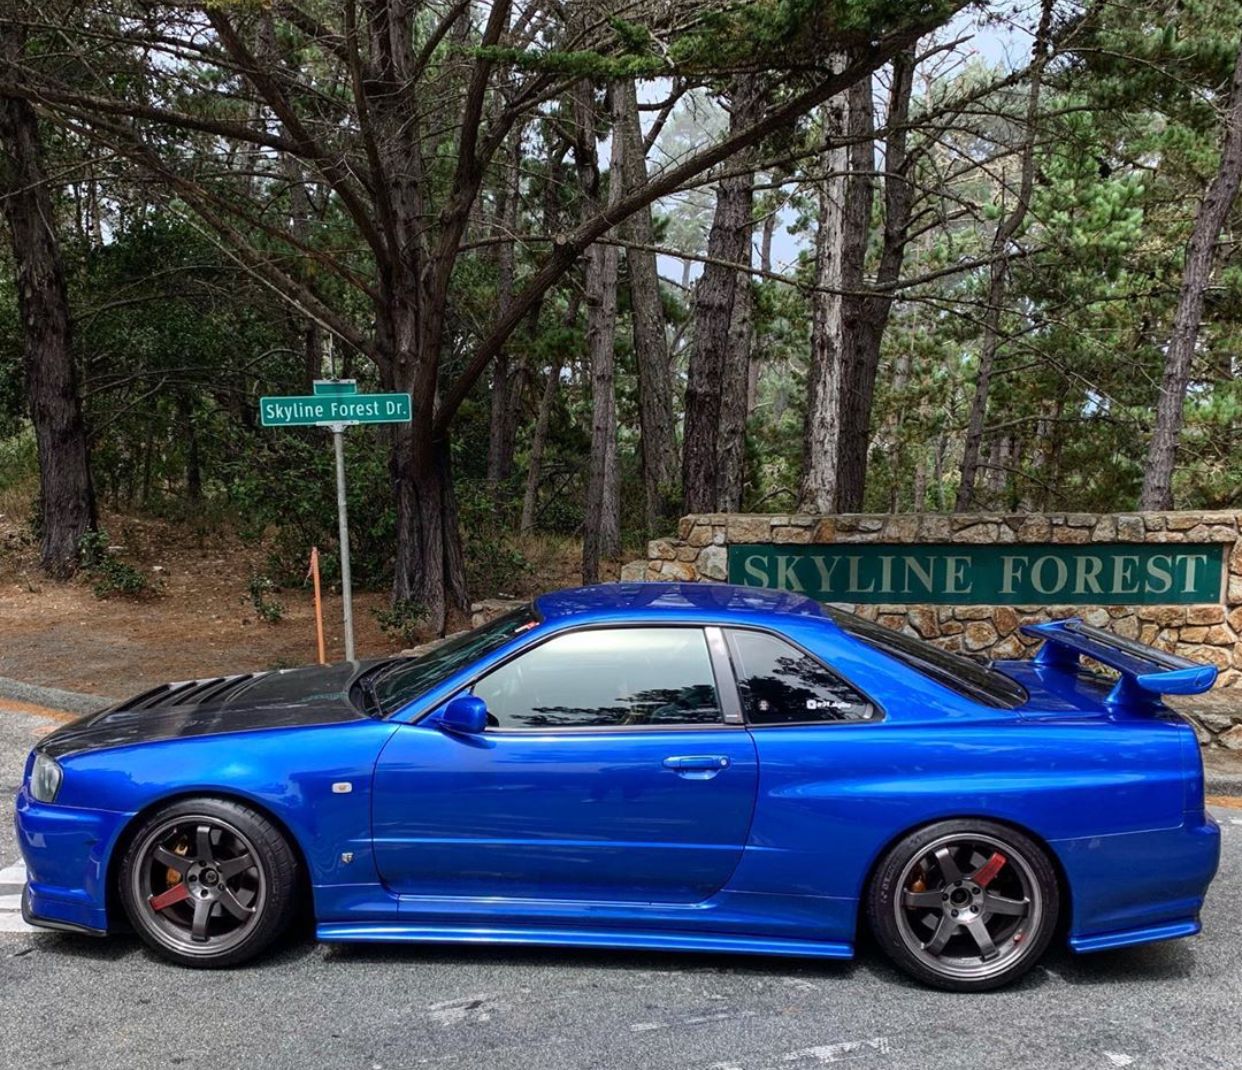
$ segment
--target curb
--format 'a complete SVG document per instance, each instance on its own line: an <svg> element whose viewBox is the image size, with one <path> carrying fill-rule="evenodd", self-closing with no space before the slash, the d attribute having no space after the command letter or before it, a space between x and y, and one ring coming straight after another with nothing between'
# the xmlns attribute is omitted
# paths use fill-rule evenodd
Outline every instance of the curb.
<svg viewBox="0 0 1242 1070"><path fill-rule="evenodd" d="M35 685L0 676L0 703L6 698L28 704L46 707L54 710L82 714L95 712L115 703L114 699L97 695Z"/></svg>
<svg viewBox="0 0 1242 1070"><path fill-rule="evenodd" d="M1207 794L1226 796L1242 796L1242 758L1223 762L1214 755L1204 753L1205 786Z"/></svg>

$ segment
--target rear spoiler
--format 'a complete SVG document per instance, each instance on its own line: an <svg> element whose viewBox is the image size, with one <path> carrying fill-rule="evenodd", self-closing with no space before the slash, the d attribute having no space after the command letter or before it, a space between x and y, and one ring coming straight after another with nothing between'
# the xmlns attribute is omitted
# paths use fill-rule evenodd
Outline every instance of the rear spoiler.
<svg viewBox="0 0 1242 1070"><path fill-rule="evenodd" d="M1074 672L1079 669L1079 656L1086 656L1122 674L1105 701L1110 707L1141 707L1156 705L1163 694L1190 695L1208 691L1216 681L1218 670L1215 666L1194 661L1111 633L1087 624L1076 617L1044 623L1022 625L1021 632L1045 641L1033 660L1037 665Z"/></svg>

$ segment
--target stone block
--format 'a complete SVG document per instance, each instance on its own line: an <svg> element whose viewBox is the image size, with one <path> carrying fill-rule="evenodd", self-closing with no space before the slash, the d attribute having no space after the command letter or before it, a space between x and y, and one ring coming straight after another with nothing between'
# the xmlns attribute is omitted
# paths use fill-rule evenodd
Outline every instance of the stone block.
<svg viewBox="0 0 1242 1070"><path fill-rule="evenodd" d="M1109 515L1099 519L1093 528L1091 537L1093 542L1104 542L1115 541L1117 537L1117 524L1115 519Z"/></svg>
<svg viewBox="0 0 1242 1070"><path fill-rule="evenodd" d="M1242 750L1242 725L1236 725L1217 737L1217 742L1229 750Z"/></svg>
<svg viewBox="0 0 1242 1070"><path fill-rule="evenodd" d="M644 581L648 563L644 560L637 560L624 564L621 568L619 577L621 582L639 582Z"/></svg>
<svg viewBox="0 0 1242 1070"><path fill-rule="evenodd" d="M926 514L921 517L919 525L919 538L925 541L933 542L940 541L948 541L952 534L949 517L942 514Z"/></svg>
<svg viewBox="0 0 1242 1070"><path fill-rule="evenodd" d="M1093 529L1099 520L1095 514L1081 513L1066 514L1065 522L1068 527L1077 528Z"/></svg>
<svg viewBox="0 0 1242 1070"><path fill-rule="evenodd" d="M1023 519L1017 531L1017 537L1019 542L1038 542L1047 541L1051 534L1051 525L1049 517L1042 515L1030 515Z"/></svg>
<svg viewBox="0 0 1242 1070"><path fill-rule="evenodd" d="M1114 619L1110 629L1120 637L1136 641L1139 637L1139 623L1137 618L1133 613Z"/></svg>
<svg viewBox="0 0 1242 1070"><path fill-rule="evenodd" d="M737 515L730 515L726 522L728 540L733 543L769 542L771 538L771 519L763 516Z"/></svg>
<svg viewBox="0 0 1242 1070"><path fill-rule="evenodd" d="M698 578L698 574L694 565L685 562L675 561L670 562L665 561L661 578L668 581L691 582Z"/></svg>
<svg viewBox="0 0 1242 1070"><path fill-rule="evenodd" d="M782 526L773 526L771 530L772 542L778 544L809 544L812 540L813 529L806 527Z"/></svg>
<svg viewBox="0 0 1242 1070"><path fill-rule="evenodd" d="M1218 605L1198 605L1187 608L1186 620L1188 624L1197 625L1207 625L1223 623L1225 617L1224 607Z"/></svg>
<svg viewBox="0 0 1242 1070"><path fill-rule="evenodd" d="M924 639L936 638L941 634L935 611L931 607L923 606L917 606L908 610L907 619L917 634Z"/></svg>
<svg viewBox="0 0 1242 1070"><path fill-rule="evenodd" d="M1054 527L1050 541L1055 544L1085 544L1091 541L1091 530L1085 527Z"/></svg>
<svg viewBox="0 0 1242 1070"><path fill-rule="evenodd" d="M998 640L989 651L991 657L997 659L1005 659L1018 658L1023 655L1025 648L1022 642L1015 636L1009 636Z"/></svg>
<svg viewBox="0 0 1242 1070"><path fill-rule="evenodd" d="M969 544L992 544L997 542L998 525L994 523L977 523L966 527L958 531L954 537L954 542Z"/></svg>
<svg viewBox="0 0 1242 1070"><path fill-rule="evenodd" d="M912 542L917 538L919 523L919 518L912 514L897 514L887 518L884 525L883 534L885 539L905 543Z"/></svg>
<svg viewBox="0 0 1242 1070"><path fill-rule="evenodd" d="M1132 541L1141 542L1145 539L1146 529L1142 517L1134 515L1123 515L1115 518L1116 538L1120 541Z"/></svg>
<svg viewBox="0 0 1242 1070"><path fill-rule="evenodd" d="M1093 608L1086 611L1082 616L1084 621L1088 624L1097 627L1105 627L1109 622L1110 618L1107 610L1102 608Z"/></svg>
<svg viewBox="0 0 1242 1070"><path fill-rule="evenodd" d="M727 577L727 552L725 547L711 544L700 551L697 562L698 574L707 578L724 581Z"/></svg>
<svg viewBox="0 0 1242 1070"><path fill-rule="evenodd" d="M835 540L837 528L835 518L831 517L825 517L817 520L813 529L812 542L817 543L830 543Z"/></svg>
<svg viewBox="0 0 1242 1070"><path fill-rule="evenodd" d="M648 542L647 553L649 559L658 560L674 560L676 556L676 548L672 540L666 539L655 539Z"/></svg>
<svg viewBox="0 0 1242 1070"><path fill-rule="evenodd" d="M993 622L999 635L1006 637L1018 629L1018 614L1011 608L1007 606L996 607L993 617Z"/></svg>
<svg viewBox="0 0 1242 1070"><path fill-rule="evenodd" d="M965 626L964 633L964 642L967 649L974 651L983 650L997 641L997 633L990 621L982 620L980 621L972 621Z"/></svg>
<svg viewBox="0 0 1242 1070"><path fill-rule="evenodd" d="M696 547L702 547L710 544L713 540L713 529L710 525L700 524L695 524L685 536L683 537L689 546Z"/></svg>

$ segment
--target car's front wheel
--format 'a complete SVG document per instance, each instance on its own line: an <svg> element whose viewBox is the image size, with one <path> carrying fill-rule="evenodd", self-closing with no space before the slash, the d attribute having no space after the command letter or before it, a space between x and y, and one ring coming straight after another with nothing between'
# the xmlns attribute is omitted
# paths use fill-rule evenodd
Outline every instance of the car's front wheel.
<svg viewBox="0 0 1242 1070"><path fill-rule="evenodd" d="M178 801L155 814L134 834L119 871L120 895L132 927L146 944L173 962L196 967L233 966L257 956L282 934L291 920L297 885L297 858L281 831L258 812L230 800L204 798Z"/></svg>
<svg viewBox="0 0 1242 1070"><path fill-rule="evenodd" d="M956 991L979 991L997 988L1015 980L1033 966L1047 946L1058 923L1059 893L1056 873L1044 850L1027 836L1007 826L980 820L949 820L920 829L901 840L882 858L870 887L867 906L870 923L879 943L896 965L915 978L933 986Z"/></svg>

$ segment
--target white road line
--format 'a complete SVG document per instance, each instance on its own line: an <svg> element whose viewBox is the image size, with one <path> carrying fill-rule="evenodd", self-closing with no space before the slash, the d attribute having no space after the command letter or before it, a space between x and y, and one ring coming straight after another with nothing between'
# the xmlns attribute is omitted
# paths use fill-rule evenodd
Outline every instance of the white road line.
<svg viewBox="0 0 1242 1070"><path fill-rule="evenodd" d="M21 918L21 890L26 881L27 873L24 863L18 862L0 870L0 933L34 933L42 931L28 924Z"/></svg>

